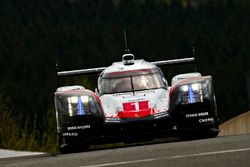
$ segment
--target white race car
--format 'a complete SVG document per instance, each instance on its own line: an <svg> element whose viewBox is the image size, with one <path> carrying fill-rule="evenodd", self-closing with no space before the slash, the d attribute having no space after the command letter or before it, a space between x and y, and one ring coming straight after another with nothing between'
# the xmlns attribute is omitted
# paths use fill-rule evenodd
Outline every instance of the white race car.
<svg viewBox="0 0 250 167"><path fill-rule="evenodd" d="M143 60L135 60L133 54L128 53L123 55L122 61L113 63L110 67L104 67L87 69L68 71L63 71L56 73L60 77L65 76L89 74L90 73L100 73L98 80L98 87L95 93L85 89L81 86L67 86L59 87L55 93L55 102L60 151L64 152L73 146L80 144L88 145L90 141L98 140L100 141L114 136L116 140L121 139L125 141L128 139L135 139L139 136L141 138L153 138L168 134L172 131L177 131L181 134L190 135L204 135L204 137L214 137L218 135L218 118L215 98L211 76L201 76L201 74L196 72L178 75L173 78L171 88L168 84L162 72L158 66L171 64L186 63L194 62L194 58L189 58L151 62L147 62ZM187 132L196 132L194 133L185 133Z"/></svg>

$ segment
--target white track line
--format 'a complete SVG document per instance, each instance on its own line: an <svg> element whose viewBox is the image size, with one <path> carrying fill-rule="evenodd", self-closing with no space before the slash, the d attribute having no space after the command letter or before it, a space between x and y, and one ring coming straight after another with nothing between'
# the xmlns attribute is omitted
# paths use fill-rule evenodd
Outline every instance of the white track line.
<svg viewBox="0 0 250 167"><path fill-rule="evenodd" d="M0 149L0 159L2 158L6 158L19 157L26 156L41 155L46 153L40 152L36 152L22 151L10 150L4 149Z"/></svg>
<svg viewBox="0 0 250 167"><path fill-rule="evenodd" d="M195 157L211 155L222 154L238 152L250 151L250 148L245 148L241 149L238 149L226 150L211 152L200 153L192 154L179 155L167 157L163 157L148 159L136 160L132 161L128 161L116 162L110 163L98 164L94 165L80 166L81 167L100 167L113 166L122 165L138 163L147 162L162 160L171 159L185 158L190 157Z"/></svg>

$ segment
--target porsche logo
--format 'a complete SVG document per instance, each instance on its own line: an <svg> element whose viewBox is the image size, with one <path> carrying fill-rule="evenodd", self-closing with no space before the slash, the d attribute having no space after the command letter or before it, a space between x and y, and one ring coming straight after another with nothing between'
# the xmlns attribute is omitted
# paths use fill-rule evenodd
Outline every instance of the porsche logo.
<svg viewBox="0 0 250 167"><path fill-rule="evenodd" d="M138 114L134 114L134 115L137 119L139 116Z"/></svg>

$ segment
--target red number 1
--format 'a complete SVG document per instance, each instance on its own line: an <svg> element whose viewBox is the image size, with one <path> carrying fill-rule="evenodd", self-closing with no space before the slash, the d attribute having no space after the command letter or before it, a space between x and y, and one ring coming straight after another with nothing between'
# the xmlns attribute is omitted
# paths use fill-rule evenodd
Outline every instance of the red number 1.
<svg viewBox="0 0 250 167"><path fill-rule="evenodd" d="M139 102L133 102L123 103L123 110L126 111L138 111L150 108L148 106L148 101L141 101Z"/></svg>

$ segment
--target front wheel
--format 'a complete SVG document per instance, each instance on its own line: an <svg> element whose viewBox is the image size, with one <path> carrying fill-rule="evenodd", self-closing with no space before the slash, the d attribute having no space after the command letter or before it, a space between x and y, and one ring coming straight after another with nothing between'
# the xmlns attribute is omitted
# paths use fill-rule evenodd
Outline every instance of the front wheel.
<svg viewBox="0 0 250 167"><path fill-rule="evenodd" d="M213 138L218 136L219 132L220 131L211 131L213 132L209 132L206 134L206 138Z"/></svg>
<svg viewBox="0 0 250 167"><path fill-rule="evenodd" d="M219 132L220 131L217 130L213 131L200 132L188 131L184 131L180 132L180 137L184 140L188 140L203 139L210 138L214 138L218 136Z"/></svg>
<svg viewBox="0 0 250 167"><path fill-rule="evenodd" d="M88 145L89 147L88 143L81 143L81 141L75 140L76 139L72 140L66 139L65 137L59 136L58 143L59 141L59 151L63 154L78 152L80 152L88 150Z"/></svg>

